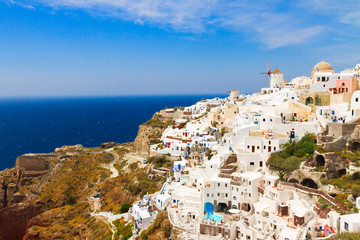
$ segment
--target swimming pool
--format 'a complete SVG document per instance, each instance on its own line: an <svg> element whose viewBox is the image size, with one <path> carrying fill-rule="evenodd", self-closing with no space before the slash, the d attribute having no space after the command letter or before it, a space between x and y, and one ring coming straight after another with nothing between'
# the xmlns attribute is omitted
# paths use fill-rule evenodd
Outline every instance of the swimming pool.
<svg viewBox="0 0 360 240"><path fill-rule="evenodd" d="M215 219L216 222L219 222L222 218L223 217L214 213L213 214L206 216L205 220L210 219L211 220Z"/></svg>

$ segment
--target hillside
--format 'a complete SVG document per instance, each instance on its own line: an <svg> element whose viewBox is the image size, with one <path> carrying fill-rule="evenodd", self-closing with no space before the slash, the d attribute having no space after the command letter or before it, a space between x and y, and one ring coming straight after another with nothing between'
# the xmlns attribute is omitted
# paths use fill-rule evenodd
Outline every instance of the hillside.
<svg viewBox="0 0 360 240"><path fill-rule="evenodd" d="M65 147L55 153L56 157L46 160L46 173L40 176L18 177L15 168L8 170L1 175L1 182L4 178L8 183L18 184L15 191L25 197L20 203L16 203L13 196L9 196L9 206L0 212L0 220L1 224L12 223L0 228L0 239L111 239L114 233L111 225L101 217L92 215L99 212L110 212L117 214L124 212L137 199L145 194L157 191L165 180L165 177L157 177L151 180L146 176L154 166L156 162L145 165L133 158L127 156L132 153L132 142L118 145L111 151L107 152L100 148L83 148L77 149ZM114 159L113 153L120 158L113 166L119 171L119 176L110 179L111 171L109 165ZM27 212L31 213L23 217L20 222L12 218ZM98 203L92 196L99 193ZM123 235L116 231L119 238Z"/></svg>

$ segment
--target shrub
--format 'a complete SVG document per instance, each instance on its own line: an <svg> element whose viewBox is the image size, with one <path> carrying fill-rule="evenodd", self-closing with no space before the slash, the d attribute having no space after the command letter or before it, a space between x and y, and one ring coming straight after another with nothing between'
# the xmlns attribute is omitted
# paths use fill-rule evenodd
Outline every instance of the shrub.
<svg viewBox="0 0 360 240"><path fill-rule="evenodd" d="M352 194L354 197L355 198L359 197L360 195L360 185L356 185L352 187Z"/></svg>
<svg viewBox="0 0 360 240"><path fill-rule="evenodd" d="M296 142L290 141L283 145L284 149L280 152L271 154L271 155L267 163L268 166L278 169L281 169L287 171L291 171L295 170L299 168L301 162L306 160L306 155L313 154L315 145L314 141L316 139L315 135L311 134L306 134L300 141Z"/></svg>
<svg viewBox="0 0 360 240"><path fill-rule="evenodd" d="M129 208L133 206L132 205L127 203L126 203L122 205L121 209L121 213L125 213L128 212Z"/></svg>
<svg viewBox="0 0 360 240"><path fill-rule="evenodd" d="M329 179L325 178L321 178L320 181L323 185L328 185L329 183Z"/></svg>
<svg viewBox="0 0 360 240"><path fill-rule="evenodd" d="M308 142L303 142L305 143L301 144L301 149L302 149L306 152L304 153L313 154L314 152L314 142L306 141Z"/></svg>
<svg viewBox="0 0 360 240"><path fill-rule="evenodd" d="M138 162L133 162L135 163L131 163L129 166L131 170L131 171L135 171L138 167Z"/></svg>
<svg viewBox="0 0 360 240"><path fill-rule="evenodd" d="M282 164L281 163L281 168L288 171L293 171L299 168L300 167L300 163L306 159L304 159L293 156L284 160Z"/></svg>
<svg viewBox="0 0 360 240"><path fill-rule="evenodd" d="M338 240L356 240L360 239L360 233L358 232L341 232L343 233L338 234L331 238L331 239Z"/></svg>
<svg viewBox="0 0 360 240"><path fill-rule="evenodd" d="M325 200L320 197L319 196L318 201L321 205L321 207L320 207L322 210L328 207L329 205Z"/></svg>

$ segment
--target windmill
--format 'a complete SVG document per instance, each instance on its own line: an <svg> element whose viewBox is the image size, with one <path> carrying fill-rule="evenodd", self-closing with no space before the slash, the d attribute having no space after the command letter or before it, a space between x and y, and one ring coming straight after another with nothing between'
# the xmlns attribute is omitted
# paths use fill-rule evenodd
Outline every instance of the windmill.
<svg viewBox="0 0 360 240"><path fill-rule="evenodd" d="M269 83L269 87L270 85L270 77L272 72L271 69L271 63L269 60L269 63L267 65L267 72L259 73L262 74L266 74L267 76L268 81Z"/></svg>

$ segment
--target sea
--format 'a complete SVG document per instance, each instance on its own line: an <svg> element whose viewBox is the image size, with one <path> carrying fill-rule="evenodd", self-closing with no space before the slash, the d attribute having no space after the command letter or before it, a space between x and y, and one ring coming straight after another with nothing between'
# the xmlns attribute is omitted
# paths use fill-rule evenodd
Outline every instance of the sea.
<svg viewBox="0 0 360 240"><path fill-rule="evenodd" d="M224 94L211 95L141 96L111 97L69 97L37 98L0 98L0 170L7 168L14 167L17 156L27 153L47 153L52 152L58 147L65 145L70 145L81 144L86 147L95 147L104 142L116 142L121 143L134 141L137 134L139 125L145 122L151 118L155 112L165 108L172 108L176 106L190 106L204 98L225 97Z"/></svg>

